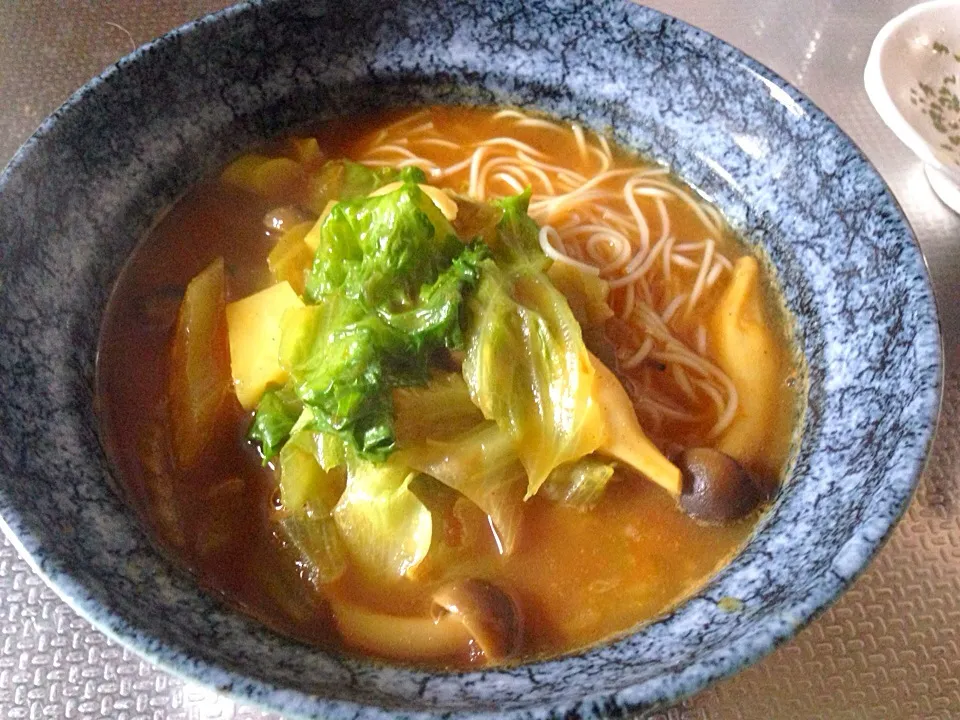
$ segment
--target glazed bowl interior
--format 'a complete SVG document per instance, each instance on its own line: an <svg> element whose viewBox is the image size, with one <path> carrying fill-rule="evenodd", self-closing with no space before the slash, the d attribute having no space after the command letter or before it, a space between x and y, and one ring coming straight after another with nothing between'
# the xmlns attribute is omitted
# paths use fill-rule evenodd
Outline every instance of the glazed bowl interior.
<svg viewBox="0 0 960 720"><path fill-rule="evenodd" d="M939 399L940 351L935 308L922 257L889 191L846 136L803 97L766 69L719 41L654 11L611 0L567 3L401 0L395 3L249 3L204 19L137 51L80 91L28 141L0 181L0 428L0 509L8 536L71 604L105 631L168 669L293 714L369 717L438 713L496 716L596 715L656 705L690 693L768 652L841 592L866 563L908 503L932 436ZM785 488L743 551L691 600L630 636L571 657L479 672L435 673L335 656L281 637L199 590L191 576L158 553L109 474L98 440L92 383L100 318L113 282L134 245L168 207L194 183L243 149L308 122L384 107L436 104L516 105L578 120L669 166L716 203L736 230L770 258L810 373L800 450ZM742 601L740 611L724 611L728 596Z"/></svg>

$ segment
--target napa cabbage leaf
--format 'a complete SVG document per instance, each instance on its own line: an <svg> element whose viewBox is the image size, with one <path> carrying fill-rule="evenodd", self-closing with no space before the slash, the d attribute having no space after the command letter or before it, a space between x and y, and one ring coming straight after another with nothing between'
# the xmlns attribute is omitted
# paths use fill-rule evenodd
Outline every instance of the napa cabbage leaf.
<svg viewBox="0 0 960 720"><path fill-rule="evenodd" d="M541 489L544 495L554 501L584 511L592 510L599 501L614 474L615 468L610 462L596 456L587 456L578 460L569 462L559 466L552 471Z"/></svg>
<svg viewBox="0 0 960 720"><path fill-rule="evenodd" d="M333 511L333 516L342 539L352 559L369 573L382 577L393 577L406 575L422 562L430 547L432 536L432 514L409 488L417 473L392 458L379 465L354 457L348 464L346 488Z"/></svg>
<svg viewBox="0 0 960 720"><path fill-rule="evenodd" d="M395 414L395 432L398 446L411 446L428 439L439 441L450 439L477 426L484 418L478 407L472 402L468 388L461 374L452 372L434 374L426 385L394 389L392 396Z"/></svg>
<svg viewBox="0 0 960 720"><path fill-rule="evenodd" d="M463 495L486 513L494 525L501 551L508 555L516 545L520 524L527 474L518 456L513 439L493 422L487 421L446 441L426 440L421 444L396 452L397 461L434 478Z"/></svg>
<svg viewBox="0 0 960 720"><path fill-rule="evenodd" d="M337 440L328 435L301 428L309 423L303 421L309 412L305 410L292 431L289 439L279 452L280 496L283 513L278 521L280 532L297 553L304 576L317 588L338 578L346 568L347 554L332 514L333 510L342 494L345 483L345 469L337 464L324 466L324 450L330 460L330 444L337 445Z"/></svg>
<svg viewBox="0 0 960 720"><path fill-rule="evenodd" d="M541 272L529 266L503 270L489 261L482 266L482 279L470 304L470 317L463 373L473 399L487 418L495 421L513 440L528 475L527 497L533 496L556 466L578 459L596 450L602 441L603 428L591 421L595 413L593 406L594 369L582 339L580 328L564 297Z"/></svg>

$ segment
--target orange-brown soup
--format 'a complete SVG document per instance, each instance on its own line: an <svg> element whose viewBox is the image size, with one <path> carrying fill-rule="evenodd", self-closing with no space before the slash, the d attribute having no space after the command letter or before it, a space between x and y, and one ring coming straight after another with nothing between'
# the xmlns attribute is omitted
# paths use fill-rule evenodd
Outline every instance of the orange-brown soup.
<svg viewBox="0 0 960 720"><path fill-rule="evenodd" d="M447 496L434 503L434 536L429 554L412 575L386 580L370 577L352 563L338 579L318 590L301 577L301 565L275 528L278 509L277 476L245 436L252 419L231 394L219 408L215 432L193 467L176 467L171 450L168 386L171 339L185 285L217 257L225 258L228 303L260 290L273 282L265 260L280 233L264 226L264 217L303 197L296 180L262 195L213 178L192 189L139 244L119 278L104 321L98 365L98 399L105 445L130 498L168 552L192 570L206 588L282 633L320 645L432 665L455 666L483 661L472 645L439 657L405 656L342 637L332 608L344 604L399 617L429 617L432 592L450 578L479 576L509 590L522 613L522 642L512 661L567 653L625 632L658 615L696 591L744 545L759 515L723 525L708 525L688 517L666 491L636 474L620 468L595 508L583 512L538 494L524 503L519 541L511 555L501 554L487 518L477 507ZM316 137L321 156L307 161L306 174L330 157L387 165L419 161L435 186L486 197L513 194L528 181L534 188L530 214L542 224L548 210L540 199L576 186L611 170L656 167L571 126L489 109L434 107L414 114L393 112L326 123L301 137ZM624 361L642 356L645 334L633 331L634 304L643 303L662 319L676 339L713 362L717 352L709 321L730 282L730 268L718 262L697 265L705 250L694 247L711 236L710 251L732 263L750 252L698 196L696 209L657 185L633 198L646 220L649 248L670 236L658 252L678 259L657 259L645 280L612 289L608 301L617 317L606 333ZM668 353L653 342L645 357L619 372L637 402L638 417L652 439L667 455L690 446L719 446L728 430L710 437L728 400L700 388L696 374L673 371ZM763 320L774 345L762 442L750 457L738 458L772 491L786 472L801 410L797 392L803 373L789 342L789 323L761 262ZM599 268L616 263L616 241L606 242L600 239L565 240L567 253ZM629 227L633 213L612 176L607 225L624 235L638 253L640 231ZM484 171L480 161L520 152L532 161L522 174L505 161ZM498 140L476 163L466 162L483 142L506 137L536 151L535 155ZM562 232L583 220L560 208L549 219ZM702 287L690 312L685 298L669 313L671 300L693 289L699 279ZM286 140L257 152L292 156ZM653 180L690 192L667 173ZM749 399L741 398L733 422L750 409ZM621 278L628 263L603 275Z"/></svg>

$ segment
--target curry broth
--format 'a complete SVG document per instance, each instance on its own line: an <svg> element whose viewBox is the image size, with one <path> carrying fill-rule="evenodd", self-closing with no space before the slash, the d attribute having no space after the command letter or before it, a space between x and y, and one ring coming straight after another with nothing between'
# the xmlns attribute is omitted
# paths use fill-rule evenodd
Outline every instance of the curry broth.
<svg viewBox="0 0 960 720"><path fill-rule="evenodd" d="M104 322L98 364L98 400L105 446L132 501L171 554L188 566L205 586L221 594L226 600L281 632L329 647L341 646L327 601L300 578L295 558L272 530L277 485L272 468L262 468L257 450L244 439L251 418L231 394L221 409L217 433L198 464L187 472L174 467L169 447L166 390L168 347L184 285L219 255L226 262L228 303L271 284L265 258L278 237L263 229L264 214L279 205L211 180L191 190L139 245L117 282ZM366 578L352 565L340 579L324 588L329 597L397 615L426 615L433 590L446 579L468 575L487 578L511 589L519 601L525 624L520 659L571 651L625 631L657 615L696 590L745 543L757 517L722 527L701 525L682 513L669 495L654 484L620 470L596 508L587 513L564 507L538 496L525 503L519 546L511 556L501 556L483 514L459 504L450 522L435 523L434 546L413 578L385 583ZM781 397L764 465L772 480L779 481L791 448L798 408L794 386L796 370L782 329ZM360 143L398 116L391 113L327 123L313 130L326 157L355 157ZM491 111L434 107L433 120L452 140L472 140L492 134ZM569 136L530 128L523 140L556 157L577 158ZM696 217L680 209L671 216L677 236L695 232ZM783 311L771 296L766 305L768 320L782 328ZM732 259L746 252L731 236L719 248ZM663 428L689 443L689 428ZM468 654L443 660L452 666L469 662ZM618 164L637 164L636 159L620 153ZM717 301L715 292L703 307Z"/></svg>

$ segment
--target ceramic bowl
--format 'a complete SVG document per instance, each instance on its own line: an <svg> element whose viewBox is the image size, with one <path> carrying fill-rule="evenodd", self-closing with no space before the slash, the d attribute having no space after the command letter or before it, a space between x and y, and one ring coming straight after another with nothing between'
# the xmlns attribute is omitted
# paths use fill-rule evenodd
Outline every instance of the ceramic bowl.
<svg viewBox="0 0 960 720"><path fill-rule="evenodd" d="M956 212L960 212L960 81L960 0L934 0L913 7L889 21L875 39L863 74L868 96L885 123L924 163L928 179L941 200Z"/></svg>
<svg viewBox="0 0 960 720"><path fill-rule="evenodd" d="M128 56L84 87L38 129L0 178L0 508L6 533L32 565L75 609L111 636L166 669L290 714L331 718L533 718L619 715L673 701L747 665L790 636L845 588L874 554L906 507L926 457L938 410L941 362L937 317L923 259L890 192L849 139L810 102L773 73L717 39L657 12L617 0L411 0L302 3L294 0L244 4L183 27ZM191 576L158 553L111 478L98 442L92 383L99 323L111 285L136 241L189 186L241 149L310 120L379 107L419 103L508 104L573 117L670 166L719 205L747 241L762 248L774 267L809 368L809 391L799 453L786 486L744 550L692 599L626 637L575 655L509 668L449 673L427 672L332 655L281 637L199 590Z"/></svg>

